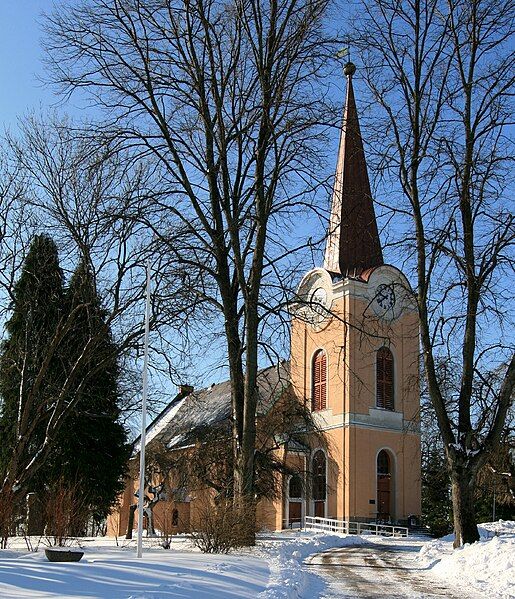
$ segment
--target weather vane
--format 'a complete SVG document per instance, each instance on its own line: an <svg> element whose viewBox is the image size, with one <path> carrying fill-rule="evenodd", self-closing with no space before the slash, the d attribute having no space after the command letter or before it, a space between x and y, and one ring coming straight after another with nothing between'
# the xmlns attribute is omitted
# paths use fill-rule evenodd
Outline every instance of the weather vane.
<svg viewBox="0 0 515 599"><path fill-rule="evenodd" d="M354 63L352 63L350 53L350 45L348 45L343 47L337 51L335 56L337 59L341 59L347 56L348 60L343 68L344 74L349 77L353 75L356 69Z"/></svg>

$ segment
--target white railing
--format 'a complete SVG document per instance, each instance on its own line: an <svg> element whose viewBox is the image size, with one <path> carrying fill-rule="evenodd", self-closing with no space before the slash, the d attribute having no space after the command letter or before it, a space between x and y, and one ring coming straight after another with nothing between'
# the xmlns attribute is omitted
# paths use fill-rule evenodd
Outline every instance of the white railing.
<svg viewBox="0 0 515 599"><path fill-rule="evenodd" d="M305 516L305 528L311 530L327 532L334 532L344 534L368 534L380 536L407 537L409 528L405 527L373 523L358 522L347 520L340 520L328 518Z"/></svg>

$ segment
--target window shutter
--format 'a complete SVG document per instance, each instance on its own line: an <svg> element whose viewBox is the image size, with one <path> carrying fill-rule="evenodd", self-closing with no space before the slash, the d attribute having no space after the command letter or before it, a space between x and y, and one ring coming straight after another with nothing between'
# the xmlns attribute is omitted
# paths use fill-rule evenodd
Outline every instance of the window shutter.
<svg viewBox="0 0 515 599"><path fill-rule="evenodd" d="M315 356L313 364L312 398L312 409L315 411L326 409L326 390L327 366L326 355L324 351L319 351Z"/></svg>
<svg viewBox="0 0 515 599"><path fill-rule="evenodd" d="M390 410L394 410L394 371L393 356L391 352L388 348L384 347L379 349L377 353L376 372L377 385L376 390L376 405L378 407Z"/></svg>
<svg viewBox="0 0 515 599"><path fill-rule="evenodd" d="M389 410L394 410L393 375L393 356L389 350L385 356L384 363L385 363L384 386L384 400L385 408Z"/></svg>
<svg viewBox="0 0 515 599"><path fill-rule="evenodd" d="M326 391L327 371L326 356L325 352L321 352L320 357L320 409L326 409Z"/></svg>

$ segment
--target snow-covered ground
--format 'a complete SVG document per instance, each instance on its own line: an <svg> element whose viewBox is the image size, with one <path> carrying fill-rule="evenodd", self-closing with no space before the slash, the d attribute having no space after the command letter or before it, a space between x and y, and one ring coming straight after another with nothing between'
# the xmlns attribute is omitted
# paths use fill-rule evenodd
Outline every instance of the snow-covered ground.
<svg viewBox="0 0 515 599"><path fill-rule="evenodd" d="M81 543L86 554L79 563L51 563L46 560L42 544L36 552L28 552L22 539L13 540L9 549L0 551L0 599L43 598L169 599L174 598L191 599L245 599L290 599L302 597L311 597L316 588L323 586L322 579L302 568L302 561L306 556L332 547L355 543L357 539L333 535L291 532L287 533L262 535L256 548L227 555L205 555L194 549L187 538L174 537L171 549L165 551L152 539L145 539L144 557L140 560L136 559L134 542L120 541L118 547L114 539L84 539Z"/></svg>
<svg viewBox="0 0 515 599"><path fill-rule="evenodd" d="M334 548L367 543L362 537L325 534L304 533L279 544L273 541L261 540L257 551L264 556L270 568L270 579L266 589L259 595L259 599L296 599L300 598L313 599L319 596L325 585L322 579L311 570L303 567L304 560L310 555Z"/></svg>
<svg viewBox="0 0 515 599"><path fill-rule="evenodd" d="M23 553L21 547L16 555L12 550L0 551L0 598L6 599L31 598L35 599L50 598L162 599L177 598L213 599L230 598L254 598L265 589L269 579L269 568L265 560L253 555L206 555L192 550L189 540L175 539L169 551L157 546L144 548L143 559L136 559L134 543L117 546L114 539L92 539L83 542L85 555L79 563L51 563L46 560L43 546L35 553Z"/></svg>
<svg viewBox="0 0 515 599"><path fill-rule="evenodd" d="M470 586L490 598L496 597L509 598L515 597L515 521L500 521L493 523L486 523L479 526L481 538L479 542L454 550L452 546L454 535L431 541L425 544L420 551L420 561L422 565L429 569L437 576L461 586Z"/></svg>
<svg viewBox="0 0 515 599"><path fill-rule="evenodd" d="M193 548L189 539L175 536L170 550L161 549L155 540L147 539L143 559L136 559L134 542L120 541L110 538L82 540L85 554L80 563L51 563L46 560L43 546L36 552L28 552L22 539L13 540L7 550L0 550L0 599L106 598L111 599L312 599L325 596L328 581L317 575L317 568L302 565L309 555L347 546L361 546L406 544L406 540L291 532L261 535L255 548L228 555L204 555ZM515 522L499 522L481 526L483 538L479 543L453 551L451 537L433 541L417 541L423 545L418 558L420 569L435 580L446 580L455 587L476 588L483 597L515 597L511 586L515 580Z"/></svg>

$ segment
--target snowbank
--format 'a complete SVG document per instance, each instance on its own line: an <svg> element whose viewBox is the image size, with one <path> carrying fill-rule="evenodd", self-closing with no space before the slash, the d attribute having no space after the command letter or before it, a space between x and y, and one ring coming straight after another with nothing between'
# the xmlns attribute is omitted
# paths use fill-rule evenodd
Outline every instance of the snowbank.
<svg viewBox="0 0 515 599"><path fill-rule="evenodd" d="M501 521L481 524L478 529L482 538L479 542L454 550L452 546L454 535L450 535L427 543L422 547L419 556L422 566L429 568L436 575L464 588L471 586L490 598L515 598L515 521Z"/></svg>
<svg viewBox="0 0 515 599"><path fill-rule="evenodd" d="M483 523L478 526L479 532L482 538L491 538L494 536L499 536L508 537L510 536L515 537L515 521L509 521L499 520L495 522Z"/></svg>
<svg viewBox="0 0 515 599"><path fill-rule="evenodd" d="M347 536L333 534L309 533L304 532L301 536L282 542L278 549L277 542L260 541L261 552L268 563L270 570L270 579L267 588L258 595L259 599L296 599L315 595L314 588L323 584L322 580L302 565L305 558L312 554L333 548L342 547L346 545L354 545L363 544L368 542L358 536Z"/></svg>

